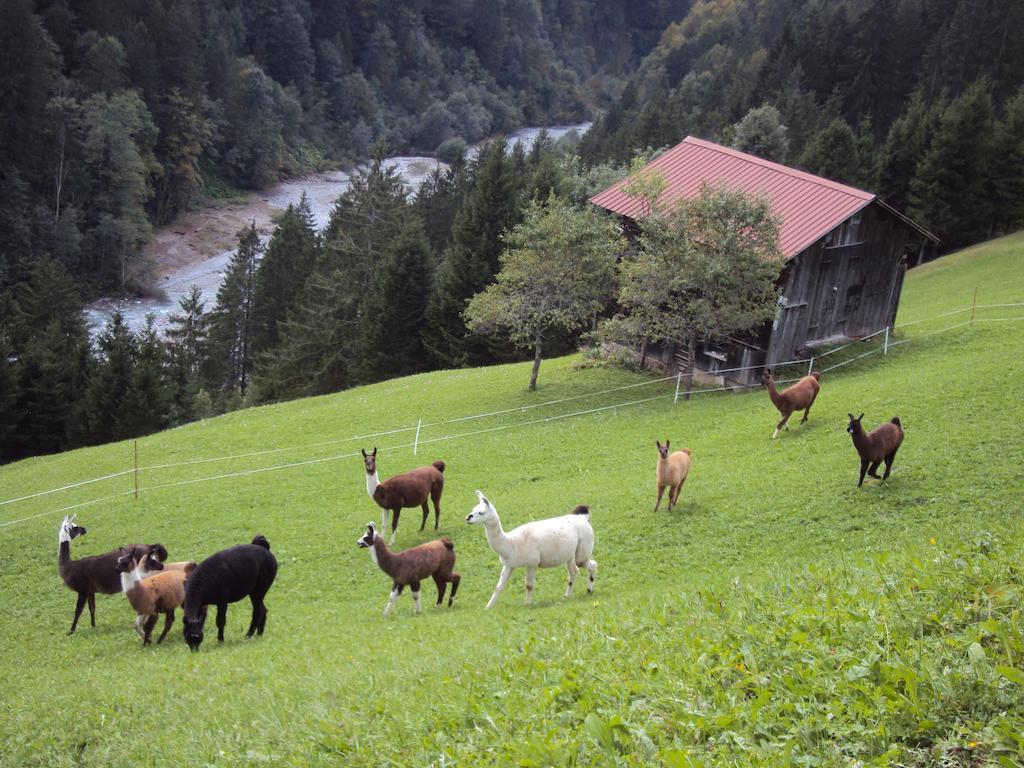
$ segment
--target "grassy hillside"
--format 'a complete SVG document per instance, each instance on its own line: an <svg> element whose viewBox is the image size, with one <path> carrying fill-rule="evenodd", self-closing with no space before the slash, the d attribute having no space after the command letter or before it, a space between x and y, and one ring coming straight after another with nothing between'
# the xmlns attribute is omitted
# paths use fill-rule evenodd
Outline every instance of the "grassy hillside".
<svg viewBox="0 0 1024 768"><path fill-rule="evenodd" d="M386 765L1017 764L1024 756L1024 642L1020 612L1024 526L1021 519L1024 323L983 323L925 337L949 322L939 319L907 328L912 341L827 374L809 422L769 440L777 415L763 392L703 395L674 406L670 397L546 422L541 419L672 393L671 384L657 383L536 408L529 406L647 381L635 373L573 369L573 357L544 363L539 393L527 393L528 364L428 374L330 396L240 412L139 440L142 468L247 453L234 459L142 470L138 500L129 475L1 507L0 534L1 763L12 765ZM98 597L98 626L66 636L75 600L56 575L55 535L64 507L105 498L75 511L90 533L73 544L73 557L96 554L130 541L163 541L175 559L198 559L259 532L268 536L280 564L264 638L244 642L248 604L230 608L226 644L188 654L176 625L165 646L142 649L123 597ZM375 446L382 477L440 458L448 464L440 531L455 540L462 583L454 610L429 608L414 618L407 595L387 620L381 614L390 584L354 541L379 512L366 496L359 449ZM564 571L540 571L533 607L524 608L522 573L516 574L494 611L483 611L500 569L480 529L464 524L478 487L490 495L507 527L588 503L597 534L598 594L562 600ZM976 284L980 303L1024 302L1024 235L965 251L908 274L899 322L910 322L969 304ZM132 445L118 444L0 467L0 498L8 499L130 468ZM856 488L858 461L845 430L847 411L862 412L872 426L899 414L908 434L889 481ZM676 511L652 514L656 437L693 450L694 468ZM419 512L404 512L397 542L403 548L435 536L416 533ZM411 453L414 430L344 442L346 438L412 427L423 420L418 456ZM458 416L512 410L489 418L431 426ZM978 317L1024 315L1005 308Z"/></svg>

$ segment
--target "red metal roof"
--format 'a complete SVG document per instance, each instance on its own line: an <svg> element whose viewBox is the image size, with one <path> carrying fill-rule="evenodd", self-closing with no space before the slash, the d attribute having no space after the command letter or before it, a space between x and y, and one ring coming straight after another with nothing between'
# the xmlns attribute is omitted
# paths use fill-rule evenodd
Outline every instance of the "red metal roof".
<svg viewBox="0 0 1024 768"><path fill-rule="evenodd" d="M780 217L780 249L788 261L858 211L877 199L873 194L691 136L647 165L644 170L657 170L665 177L666 185L658 203L667 208L681 198L689 199L697 196L703 184L722 185L748 193L767 197L775 214ZM590 202L607 210L632 218L640 215L643 201L622 193L623 180L591 198ZM934 237L893 210L902 219L930 238Z"/></svg>

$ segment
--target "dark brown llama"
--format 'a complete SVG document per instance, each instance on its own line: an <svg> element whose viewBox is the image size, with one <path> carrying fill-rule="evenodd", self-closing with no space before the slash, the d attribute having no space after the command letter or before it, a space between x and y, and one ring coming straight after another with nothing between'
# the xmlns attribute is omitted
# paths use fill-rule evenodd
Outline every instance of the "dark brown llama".
<svg viewBox="0 0 1024 768"><path fill-rule="evenodd" d="M368 495L383 509L381 531L387 528L387 510L392 512L390 545L394 543L401 509L421 506L423 515L420 531L424 530L429 512L428 499L432 500L435 514L435 531L439 525L440 502L444 484L445 463L439 460L430 465L418 468L390 478L383 482L379 481L376 464L376 446L370 454L362 450L364 461Z"/></svg>
<svg viewBox="0 0 1024 768"><path fill-rule="evenodd" d="M59 532L58 567L60 576L68 588L77 593L78 598L72 624L68 634L74 634L84 606L88 603L91 626L95 627L95 594L116 594L122 591L121 578L116 566L119 558L127 553L139 558L152 552L159 561L167 560L167 550L160 544L145 545L141 544L130 544L108 553L72 560L70 554L70 543L72 539L87 532L85 528L77 525L75 516L66 516L62 522Z"/></svg>
<svg viewBox="0 0 1024 768"><path fill-rule="evenodd" d="M899 418L895 416L890 421L879 426L870 433L866 433L861 423L864 413L854 419L853 414L848 414L850 420L847 430L860 457L861 463L858 487L862 485L866 473L876 479L884 480L889 477L894 458L904 439L904 432ZM877 469L883 460L886 464L885 471L881 479L877 474Z"/></svg>
<svg viewBox="0 0 1024 768"><path fill-rule="evenodd" d="M405 586L410 586L416 614L421 612L420 595L420 582L432 577L438 589L437 605L442 605L448 582L453 584L447 606L452 607L460 581L460 575L453 571L456 556L453 543L447 536L400 552L390 551L377 531L373 522L367 524L367 532L356 541L359 547L368 549L373 560L392 580L393 586L389 600L384 610L385 617L391 611Z"/></svg>
<svg viewBox="0 0 1024 768"><path fill-rule="evenodd" d="M820 383L821 373L815 372L802 378L786 390L780 393L775 386L773 374L771 370L766 369L763 381L767 388L771 400L783 417L773 432L772 439L776 438L779 432L783 428L794 411L804 410L804 414L800 424L806 422L811 408L820 390Z"/></svg>

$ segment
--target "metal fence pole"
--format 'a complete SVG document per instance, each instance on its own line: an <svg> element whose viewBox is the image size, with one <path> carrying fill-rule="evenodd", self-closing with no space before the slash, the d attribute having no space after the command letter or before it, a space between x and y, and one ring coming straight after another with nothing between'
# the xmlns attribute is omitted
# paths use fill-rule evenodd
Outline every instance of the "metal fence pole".
<svg viewBox="0 0 1024 768"><path fill-rule="evenodd" d="M678 402L681 379L682 375L681 369L677 374L677 380L676 384L674 400L674 405Z"/></svg>
<svg viewBox="0 0 1024 768"><path fill-rule="evenodd" d="M414 442L414 455L416 455L418 451L418 443L422 421L422 419L419 419L417 425L416 432Z"/></svg>
<svg viewBox="0 0 1024 768"><path fill-rule="evenodd" d="M134 498L138 499L138 442L136 439L134 442Z"/></svg>
<svg viewBox="0 0 1024 768"><path fill-rule="evenodd" d="M887 355L887 351L889 343L889 326L886 326L885 331L883 346L883 355Z"/></svg>
<svg viewBox="0 0 1024 768"><path fill-rule="evenodd" d="M808 371L807 375L810 375L813 370L814 358L813 354L809 361Z"/></svg>
<svg viewBox="0 0 1024 768"><path fill-rule="evenodd" d="M971 312L970 325L973 326L974 318L975 320L976 302L978 289L977 285L974 290L972 302Z"/></svg>

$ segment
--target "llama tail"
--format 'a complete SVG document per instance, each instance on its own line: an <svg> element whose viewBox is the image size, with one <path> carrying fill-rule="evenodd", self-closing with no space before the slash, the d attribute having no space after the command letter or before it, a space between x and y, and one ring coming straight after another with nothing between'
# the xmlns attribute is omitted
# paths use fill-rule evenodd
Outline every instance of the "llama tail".
<svg viewBox="0 0 1024 768"><path fill-rule="evenodd" d="M440 460L436 460L431 464L439 471L443 473L445 470L445 462Z"/></svg>
<svg viewBox="0 0 1024 768"><path fill-rule="evenodd" d="M578 515L589 515L590 513L589 507L586 505L578 505L571 514Z"/></svg>
<svg viewBox="0 0 1024 768"><path fill-rule="evenodd" d="M891 420L891 423L902 428L901 422L898 416L894 416Z"/></svg>
<svg viewBox="0 0 1024 768"><path fill-rule="evenodd" d="M679 449L687 455L687 456L691 456L692 455L691 450L692 449L686 448Z"/></svg>
<svg viewBox="0 0 1024 768"><path fill-rule="evenodd" d="M256 535L253 539L251 543L255 545L263 547L269 551L270 549L270 544L268 540L262 535Z"/></svg>
<svg viewBox="0 0 1024 768"><path fill-rule="evenodd" d="M444 536L441 540L442 544L448 549L454 551L454 545L450 538Z"/></svg>

